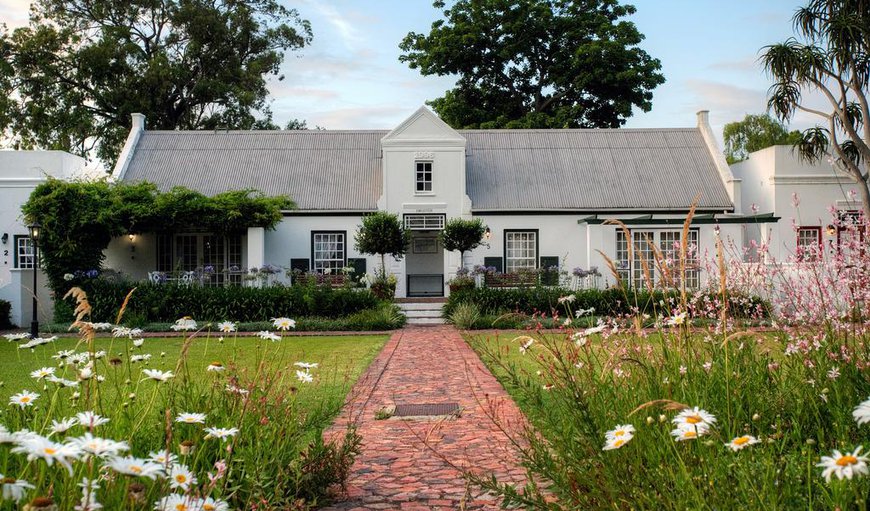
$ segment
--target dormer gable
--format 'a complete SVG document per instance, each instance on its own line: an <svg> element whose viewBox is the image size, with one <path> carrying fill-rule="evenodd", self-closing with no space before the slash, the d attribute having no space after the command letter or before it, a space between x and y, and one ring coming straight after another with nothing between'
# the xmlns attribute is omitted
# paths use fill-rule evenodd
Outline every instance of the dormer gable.
<svg viewBox="0 0 870 511"><path fill-rule="evenodd" d="M382 147L413 146L440 146L465 147L466 139L442 120L425 106L421 106L419 109L381 139Z"/></svg>

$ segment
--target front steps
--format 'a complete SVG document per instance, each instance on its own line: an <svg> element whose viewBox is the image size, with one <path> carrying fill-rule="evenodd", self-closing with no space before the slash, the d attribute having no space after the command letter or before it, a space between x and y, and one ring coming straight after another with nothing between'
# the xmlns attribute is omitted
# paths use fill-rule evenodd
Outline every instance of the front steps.
<svg viewBox="0 0 870 511"><path fill-rule="evenodd" d="M442 308L446 300L443 298L406 298L404 299L397 299L396 303L407 318L407 324L413 326L433 326L445 324L445 320L442 317Z"/></svg>

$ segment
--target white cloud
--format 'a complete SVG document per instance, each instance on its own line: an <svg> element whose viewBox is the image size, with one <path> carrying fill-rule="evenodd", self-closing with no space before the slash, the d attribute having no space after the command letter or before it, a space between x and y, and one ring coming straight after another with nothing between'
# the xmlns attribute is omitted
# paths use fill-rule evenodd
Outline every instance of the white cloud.
<svg viewBox="0 0 870 511"><path fill-rule="evenodd" d="M0 0L0 23L6 24L9 29L13 29L27 24L28 20L29 10L31 4L30 0Z"/></svg>

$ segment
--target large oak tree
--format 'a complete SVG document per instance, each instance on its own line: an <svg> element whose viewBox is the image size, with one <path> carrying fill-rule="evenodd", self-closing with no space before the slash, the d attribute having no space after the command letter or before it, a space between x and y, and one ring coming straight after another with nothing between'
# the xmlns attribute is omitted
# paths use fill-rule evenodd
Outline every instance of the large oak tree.
<svg viewBox="0 0 870 511"><path fill-rule="evenodd" d="M32 6L29 26L0 33L0 127L15 147L60 149L83 155L94 153L108 165L114 161L128 131L130 113L142 112L154 129L273 128L267 102L267 77L278 74L285 52L301 48L311 41L311 27L297 12L271 0L38 0Z"/></svg>
<svg viewBox="0 0 870 511"><path fill-rule="evenodd" d="M444 121L456 128L528 128L619 127L632 115L633 106L647 112L651 109L652 89L664 82L660 62L638 47L644 37L632 22L622 19L636 12L632 5L622 5L616 0L456 0L446 9L444 0L434 2L435 7L443 10L444 18L433 22L429 34L409 33L399 45L404 53L399 59L426 75L457 75L458 79L454 88L429 103Z"/></svg>

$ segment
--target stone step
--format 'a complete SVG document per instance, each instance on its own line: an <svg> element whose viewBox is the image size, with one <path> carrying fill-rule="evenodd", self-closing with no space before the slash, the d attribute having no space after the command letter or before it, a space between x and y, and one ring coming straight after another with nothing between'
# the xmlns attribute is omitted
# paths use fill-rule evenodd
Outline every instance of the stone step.
<svg viewBox="0 0 870 511"><path fill-rule="evenodd" d="M407 324L417 326L424 326L428 325L430 326L441 325L446 323L444 319L439 317L415 317L417 318L408 317Z"/></svg>
<svg viewBox="0 0 870 511"><path fill-rule="evenodd" d="M397 303L399 308L404 311L427 311L431 310L436 311L441 311L443 307L443 303Z"/></svg>
<svg viewBox="0 0 870 511"><path fill-rule="evenodd" d="M435 317L439 318L442 317L442 310L407 310L402 312L406 317L411 318L418 318Z"/></svg>

